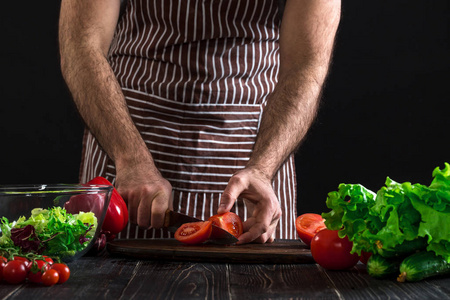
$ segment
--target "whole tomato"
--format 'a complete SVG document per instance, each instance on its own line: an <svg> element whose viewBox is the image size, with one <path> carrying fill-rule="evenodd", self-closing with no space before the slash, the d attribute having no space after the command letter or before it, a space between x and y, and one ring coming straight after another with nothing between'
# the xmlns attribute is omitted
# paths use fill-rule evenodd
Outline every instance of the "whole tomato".
<svg viewBox="0 0 450 300"><path fill-rule="evenodd" d="M59 280L59 273L54 269L49 269L42 274L42 283L46 286L51 286L56 284Z"/></svg>
<svg viewBox="0 0 450 300"><path fill-rule="evenodd" d="M214 215L209 218L209 221L211 221L213 225L217 226L227 231L232 234L237 238L243 233L243 224L241 218L236 214L232 212L226 212L228 213Z"/></svg>
<svg viewBox="0 0 450 300"><path fill-rule="evenodd" d="M34 260L32 264L31 268L27 275L28 281L35 283L41 283L42 281L42 274L49 269L50 266L48 262L43 260Z"/></svg>
<svg viewBox="0 0 450 300"><path fill-rule="evenodd" d="M316 233L325 228L324 220L321 215L313 213L306 213L297 217L295 224L297 233L300 239L309 247L312 239Z"/></svg>
<svg viewBox="0 0 450 300"><path fill-rule="evenodd" d="M7 262L6 260L1 259L0 262L0 281L4 280L3 279L3 270Z"/></svg>
<svg viewBox="0 0 450 300"><path fill-rule="evenodd" d="M44 255L43 257L46 262L50 265L52 265L54 262L52 258L48 256L46 256Z"/></svg>
<svg viewBox="0 0 450 300"><path fill-rule="evenodd" d="M362 251L361 254L360 260L362 263L367 265L368 260L372 254L373 253Z"/></svg>
<svg viewBox="0 0 450 300"><path fill-rule="evenodd" d="M13 260L23 263L27 272L29 272L32 264L32 262L25 257L19 256L14 256Z"/></svg>
<svg viewBox="0 0 450 300"><path fill-rule="evenodd" d="M114 235L120 233L126 226L128 222L128 210L125 202L115 188L114 188L111 196L110 203L108 207L106 215L102 227L102 231L109 232ZM97 184L104 185L113 185L106 178L98 176L87 182L87 185L93 185Z"/></svg>
<svg viewBox="0 0 450 300"><path fill-rule="evenodd" d="M51 266L51 269L56 270L59 275L59 278L58 283L60 283L60 284L65 282L69 279L70 275L70 270L68 266L66 264L62 263L56 263Z"/></svg>
<svg viewBox="0 0 450 300"><path fill-rule="evenodd" d="M25 265L22 261L16 260L12 260L7 262L5 266L3 268L3 277L8 283L15 284L25 281L28 272L27 271Z"/></svg>
<svg viewBox="0 0 450 300"><path fill-rule="evenodd" d="M347 239L349 237L339 238L337 230L321 229L313 238L311 242L311 253L315 261L321 266L326 269L333 270L342 270L350 268L356 265L360 258L356 253L349 253L352 249L353 243Z"/></svg>

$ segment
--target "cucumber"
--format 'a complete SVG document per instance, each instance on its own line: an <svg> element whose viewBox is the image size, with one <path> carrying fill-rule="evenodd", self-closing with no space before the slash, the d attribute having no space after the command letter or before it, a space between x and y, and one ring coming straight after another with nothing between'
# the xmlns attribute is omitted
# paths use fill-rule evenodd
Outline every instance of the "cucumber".
<svg viewBox="0 0 450 300"><path fill-rule="evenodd" d="M404 259L400 266L400 274L397 279L398 282L413 281L418 281L430 277L439 275L450 274L450 263L446 261L443 257L437 255L433 252L429 251L422 251L417 253L416 253L409 256Z"/></svg>
<svg viewBox="0 0 450 300"><path fill-rule="evenodd" d="M382 243L377 243L377 248L378 254L386 258L405 257L416 252L422 251L426 248L427 244L427 239L423 237L420 237L413 240L405 241L403 243L396 246L392 249L384 249Z"/></svg>
<svg viewBox="0 0 450 300"><path fill-rule="evenodd" d="M385 258L378 254L374 254L368 259L367 266L367 271L369 275L375 278L381 278L394 277L398 274L400 265L403 259L399 258Z"/></svg>

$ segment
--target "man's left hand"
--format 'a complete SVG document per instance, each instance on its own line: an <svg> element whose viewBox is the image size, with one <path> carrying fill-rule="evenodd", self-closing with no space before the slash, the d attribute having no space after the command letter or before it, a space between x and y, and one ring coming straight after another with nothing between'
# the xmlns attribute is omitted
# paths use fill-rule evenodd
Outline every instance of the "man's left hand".
<svg viewBox="0 0 450 300"><path fill-rule="evenodd" d="M222 196L218 211L219 214L230 211L237 198L242 198L250 203L247 204L253 207L251 215L248 219L244 221L244 232L239 238L238 244L243 244L252 242L263 243L274 241L274 235L276 227L281 216L281 210L279 202L274 192L271 184L271 180L266 177L263 173L256 169L246 168L235 173L231 178Z"/></svg>

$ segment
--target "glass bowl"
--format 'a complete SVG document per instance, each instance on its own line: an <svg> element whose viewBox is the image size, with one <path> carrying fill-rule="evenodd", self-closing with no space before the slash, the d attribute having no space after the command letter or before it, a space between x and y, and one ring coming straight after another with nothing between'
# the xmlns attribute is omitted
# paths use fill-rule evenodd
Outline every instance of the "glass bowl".
<svg viewBox="0 0 450 300"><path fill-rule="evenodd" d="M12 253L23 254L32 253L46 255L67 262L74 261L88 252L98 237L105 217L112 193L113 187L108 185L79 185L57 184L48 185L43 184L39 185L20 185L0 186L0 251L6 255Z"/></svg>

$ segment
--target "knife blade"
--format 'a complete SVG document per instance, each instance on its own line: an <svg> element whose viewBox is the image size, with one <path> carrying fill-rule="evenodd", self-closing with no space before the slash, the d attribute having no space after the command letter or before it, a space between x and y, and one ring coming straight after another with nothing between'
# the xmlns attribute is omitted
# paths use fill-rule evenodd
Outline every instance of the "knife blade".
<svg viewBox="0 0 450 300"><path fill-rule="evenodd" d="M203 221L202 220L183 214L175 212L169 209L166 212L164 222L164 227L168 229L169 231L174 233L180 226L186 223L197 222Z"/></svg>
<svg viewBox="0 0 450 300"><path fill-rule="evenodd" d="M186 223L197 222L202 222L203 220L196 218L183 214L168 209L165 215L164 226L169 232L175 233L178 228L182 225ZM210 237L208 241L215 244L235 244L238 240L236 237L227 231L215 225L212 225L212 232Z"/></svg>

